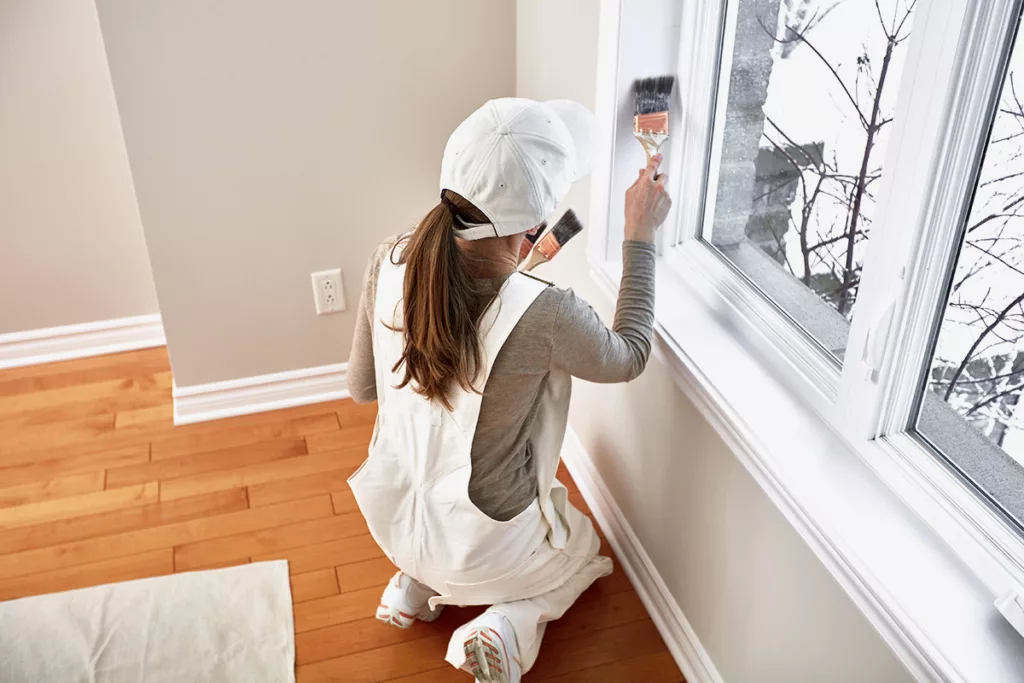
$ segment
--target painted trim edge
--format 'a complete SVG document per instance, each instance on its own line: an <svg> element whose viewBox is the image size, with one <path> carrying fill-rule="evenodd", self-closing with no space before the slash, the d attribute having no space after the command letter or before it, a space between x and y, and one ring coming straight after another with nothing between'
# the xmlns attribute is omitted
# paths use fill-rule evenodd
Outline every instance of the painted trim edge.
<svg viewBox="0 0 1024 683"><path fill-rule="evenodd" d="M14 333L0 334L0 370L83 358L163 346L166 342L161 316L157 313L95 322L39 329Z"/></svg>
<svg viewBox="0 0 1024 683"><path fill-rule="evenodd" d="M347 382L347 363L340 363L211 383L181 387L175 385L173 389L174 425L182 425L264 412L323 402L350 398Z"/></svg>

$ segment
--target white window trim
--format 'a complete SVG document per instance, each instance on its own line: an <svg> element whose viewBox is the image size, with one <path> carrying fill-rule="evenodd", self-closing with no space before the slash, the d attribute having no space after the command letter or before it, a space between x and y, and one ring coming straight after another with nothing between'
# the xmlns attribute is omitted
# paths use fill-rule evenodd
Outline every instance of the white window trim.
<svg viewBox="0 0 1024 683"><path fill-rule="evenodd" d="M646 0L642 3L602 0L597 98L599 140L592 189L589 255L594 279L613 297L621 274L613 246L621 237L621 192L643 153L632 139L629 85L634 78L666 72L679 75L678 92L687 94L673 113L669 171L676 206L666 225L679 225L678 237L666 229L658 258L657 348L677 380L918 681L1024 681L1024 642L992 605L1001 594L1024 587L1024 542L913 437L900 433L908 424L906 392L916 393L919 369L898 361L926 349L952 251L920 243L923 227L903 231L880 249L873 240L858 306L843 372L707 245L695 239L703 220L705 171L711 143L707 126L716 93L722 0ZM917 207L880 198L877 218L914 226L943 224L952 243L965 194L955 189L974 182L963 169L974 169L984 138L965 139L962 130L984 130L995 85L979 76L1002 62L1006 35L1015 21L1016 0L923 0L917 11L906 68L925 59L930 66L901 89L897 122L886 160L886 174L899 163L917 164L919 188L887 186L887 197L926 192L934 198L929 215L915 215ZM880 370L871 373L860 361L872 322L890 329ZM681 26L680 35L659 37L653 26ZM942 153L933 154L934 140L942 140Z"/></svg>

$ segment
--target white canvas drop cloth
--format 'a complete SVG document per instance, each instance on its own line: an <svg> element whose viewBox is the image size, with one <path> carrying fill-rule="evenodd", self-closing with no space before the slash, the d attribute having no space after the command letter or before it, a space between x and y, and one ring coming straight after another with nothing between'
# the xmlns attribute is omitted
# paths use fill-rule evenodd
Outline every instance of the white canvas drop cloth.
<svg viewBox="0 0 1024 683"><path fill-rule="evenodd" d="M4 683L290 683L294 681L294 631L287 561L278 561L132 581L0 603L0 680Z"/></svg>

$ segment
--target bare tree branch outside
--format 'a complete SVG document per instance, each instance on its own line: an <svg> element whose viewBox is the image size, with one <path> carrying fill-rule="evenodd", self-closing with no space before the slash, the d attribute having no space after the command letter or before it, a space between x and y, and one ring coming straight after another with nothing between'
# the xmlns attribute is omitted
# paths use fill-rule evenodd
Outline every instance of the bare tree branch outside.
<svg viewBox="0 0 1024 683"><path fill-rule="evenodd" d="M755 246L849 321L854 314L863 261L871 240L877 194L884 175L885 150L896 113L896 100L917 0L740 0L714 226L709 240L721 249L742 241ZM1024 56L1012 58L960 250L929 378L931 392L1018 460L1024 460L1024 412L1018 413L1019 396L1024 389L1024 106Z"/></svg>

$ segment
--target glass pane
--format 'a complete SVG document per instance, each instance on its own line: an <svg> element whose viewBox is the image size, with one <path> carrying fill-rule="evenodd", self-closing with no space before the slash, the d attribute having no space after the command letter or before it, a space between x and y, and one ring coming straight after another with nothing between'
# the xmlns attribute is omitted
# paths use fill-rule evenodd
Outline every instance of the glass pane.
<svg viewBox="0 0 1024 683"><path fill-rule="evenodd" d="M873 227L872 218L914 12L914 0L733 0L730 9L736 17L726 109L717 112L720 141L715 150L718 174L710 183L714 187L712 219L704 235L727 259L837 358L843 356L865 252Z"/></svg>
<svg viewBox="0 0 1024 683"><path fill-rule="evenodd" d="M1008 512L1024 521L1024 401L1020 401L1024 385L1024 51L1018 42L1012 52L966 224L936 344L918 423L919 431Z"/></svg>

